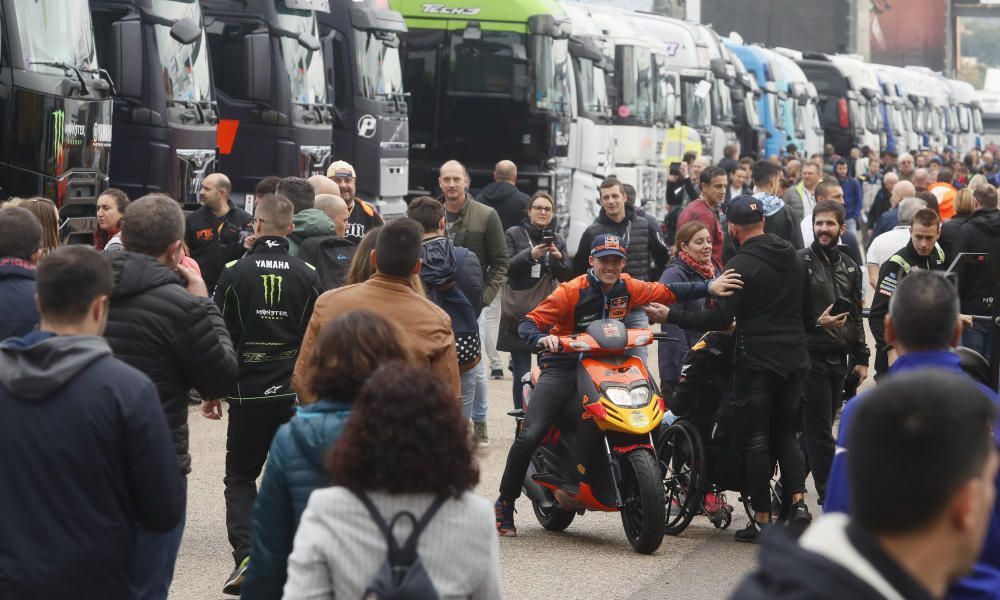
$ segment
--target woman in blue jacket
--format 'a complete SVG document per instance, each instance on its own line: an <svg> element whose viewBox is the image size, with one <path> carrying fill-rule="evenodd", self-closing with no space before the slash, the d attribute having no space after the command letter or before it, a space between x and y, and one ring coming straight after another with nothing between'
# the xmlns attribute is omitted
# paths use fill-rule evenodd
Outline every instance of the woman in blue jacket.
<svg viewBox="0 0 1000 600"><path fill-rule="evenodd" d="M277 431L271 446L261 487L253 509L250 560L241 592L243 599L273 599L281 597L286 578L287 562L301 515L313 490L331 485L324 464L325 452L339 437L352 408L352 402L371 373L388 362L408 359L407 353L400 343L400 333L391 323L371 312L360 310L342 315L324 326L319 335L315 353L310 358L317 374L310 385L320 401L300 407L295 417Z"/></svg>
<svg viewBox="0 0 1000 600"><path fill-rule="evenodd" d="M678 252L661 275L660 282L665 284L711 280L719 276L719 271L713 266L711 235L707 226L699 221L690 221L680 228L676 236ZM666 398L677 384L685 356L691 348L702 337L704 331L682 330L676 325L662 323L661 330L677 340L662 342L659 347L659 362L660 382L662 395ZM680 311L700 312L710 305L711 299L701 298L678 303L674 306Z"/></svg>

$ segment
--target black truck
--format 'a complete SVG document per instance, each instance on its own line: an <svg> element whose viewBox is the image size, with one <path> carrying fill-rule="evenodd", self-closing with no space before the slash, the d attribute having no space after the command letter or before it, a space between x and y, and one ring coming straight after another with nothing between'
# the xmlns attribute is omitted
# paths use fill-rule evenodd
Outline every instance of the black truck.
<svg viewBox="0 0 1000 600"><path fill-rule="evenodd" d="M221 115L218 126L219 171L227 175L232 183L234 197L252 194L257 182L267 175L308 177L315 174L325 174L332 157L333 113L327 99L326 72L315 13L329 11L328 0L202 0L217 101Z"/></svg>
<svg viewBox="0 0 1000 600"><path fill-rule="evenodd" d="M218 111L214 98L207 39L202 24L202 15L198 0L91 0L90 4L97 44L98 59L109 71L117 87L114 109L114 135L110 169L111 185L123 190L132 198L151 192L167 193L189 209L197 208L202 179L215 170Z"/></svg>
<svg viewBox="0 0 1000 600"><path fill-rule="evenodd" d="M96 225L95 199L107 185L109 156L112 139L112 85L109 75L99 68L88 4L81 0L6 0L1 4L3 61L0 65L0 121L3 125L3 143L0 152L0 193L4 197L37 195L51 199L59 206L63 237L72 241L89 242Z"/></svg>
<svg viewBox="0 0 1000 600"><path fill-rule="evenodd" d="M407 31L402 14L388 9L385 2L360 2L356 0L330 0L330 12L317 12L335 115L333 141L337 159L351 163L357 172L357 192L360 197L376 204L383 215L390 217L405 214L409 173L409 128L407 99L404 93L399 51L400 35Z"/></svg>

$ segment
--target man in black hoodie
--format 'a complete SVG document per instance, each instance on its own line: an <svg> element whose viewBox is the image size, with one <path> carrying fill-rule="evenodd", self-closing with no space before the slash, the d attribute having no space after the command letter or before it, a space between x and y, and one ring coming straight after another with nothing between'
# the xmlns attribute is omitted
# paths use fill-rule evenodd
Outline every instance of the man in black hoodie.
<svg viewBox="0 0 1000 600"><path fill-rule="evenodd" d="M526 215L530 197L516 187L517 175L517 169L516 164L509 160L502 160L495 165L494 176L494 181L484 187L474 199L495 209L499 216L504 231L511 227L519 224Z"/></svg>
<svg viewBox="0 0 1000 600"><path fill-rule="evenodd" d="M107 327L104 334L115 356L146 374L154 383L173 436L178 468L186 490L186 475L192 468L188 447L188 393L193 388L204 398L217 398L225 395L236 382L237 364L231 341L218 310L209 298L205 283L197 273L178 264L183 254L184 216L176 200L161 194L149 194L129 204L122 219L122 239L128 251L116 252L109 257L115 274L115 287L112 293ZM136 585L142 598L165 598L169 588L184 526L184 514L175 529L165 534L140 529L136 546Z"/></svg>
<svg viewBox="0 0 1000 600"><path fill-rule="evenodd" d="M734 370L734 402L739 409L734 417L736 429L742 434L749 492L757 521L735 535L738 542L756 542L760 527L769 523L771 507L769 482L773 471L772 455L776 455L781 468L786 493L791 495L792 508L788 519L807 523L811 518L804 501L805 483L804 458L795 437L799 425L802 384L809 365L805 331L812 330L814 322L805 265L792 245L777 236L765 233L764 205L756 196L739 196L730 203L727 212L727 229L739 248L724 268L733 269L742 276L744 287L729 297L719 299L713 307L701 312L685 313L657 305L646 307L651 321L673 323L684 329L707 331L727 329L736 319Z"/></svg>
<svg viewBox="0 0 1000 600"><path fill-rule="evenodd" d="M962 314L994 316L994 304L998 291L997 282L992 270L1000 263L1000 213L996 188L986 185L975 190L973 194L974 214L959 228L950 260L962 252L987 253L989 257L986 267L980 264L959 266L957 270ZM974 324L963 331L962 342L964 346L974 349L988 359L992 356L993 337L993 325Z"/></svg>

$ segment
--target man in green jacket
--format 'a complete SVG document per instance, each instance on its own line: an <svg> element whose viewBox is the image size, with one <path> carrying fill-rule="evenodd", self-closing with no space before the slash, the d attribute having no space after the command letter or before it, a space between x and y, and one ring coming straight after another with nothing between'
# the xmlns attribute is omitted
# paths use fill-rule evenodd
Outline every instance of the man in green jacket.
<svg viewBox="0 0 1000 600"><path fill-rule="evenodd" d="M439 172L439 184L443 193L440 199L445 206L447 235L454 245L467 248L478 257L483 273L484 288L483 297L483 312L480 316L480 334L484 347L484 353L490 360L491 377L502 379L504 366L496 347L500 315L500 291L506 280L508 261L505 237L499 216L494 209L473 199L467 192L470 180L467 170L460 162L452 160L443 164ZM486 368L481 362L477 367L477 391L473 402L472 419L477 443L482 446L490 444L486 426L487 407L486 396Z"/></svg>

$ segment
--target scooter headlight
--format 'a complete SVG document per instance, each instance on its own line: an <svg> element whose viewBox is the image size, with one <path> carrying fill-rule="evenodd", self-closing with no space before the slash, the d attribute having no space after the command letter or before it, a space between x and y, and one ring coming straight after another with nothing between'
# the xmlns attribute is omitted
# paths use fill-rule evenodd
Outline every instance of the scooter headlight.
<svg viewBox="0 0 1000 600"><path fill-rule="evenodd" d="M631 408L631 397L630 392L628 389L620 387L608 387L605 392L607 396L615 405L627 408Z"/></svg>
<svg viewBox="0 0 1000 600"><path fill-rule="evenodd" d="M645 406L648 402L650 398L650 389L645 386L641 387L633 388L630 393L631 404L633 408L637 408Z"/></svg>

